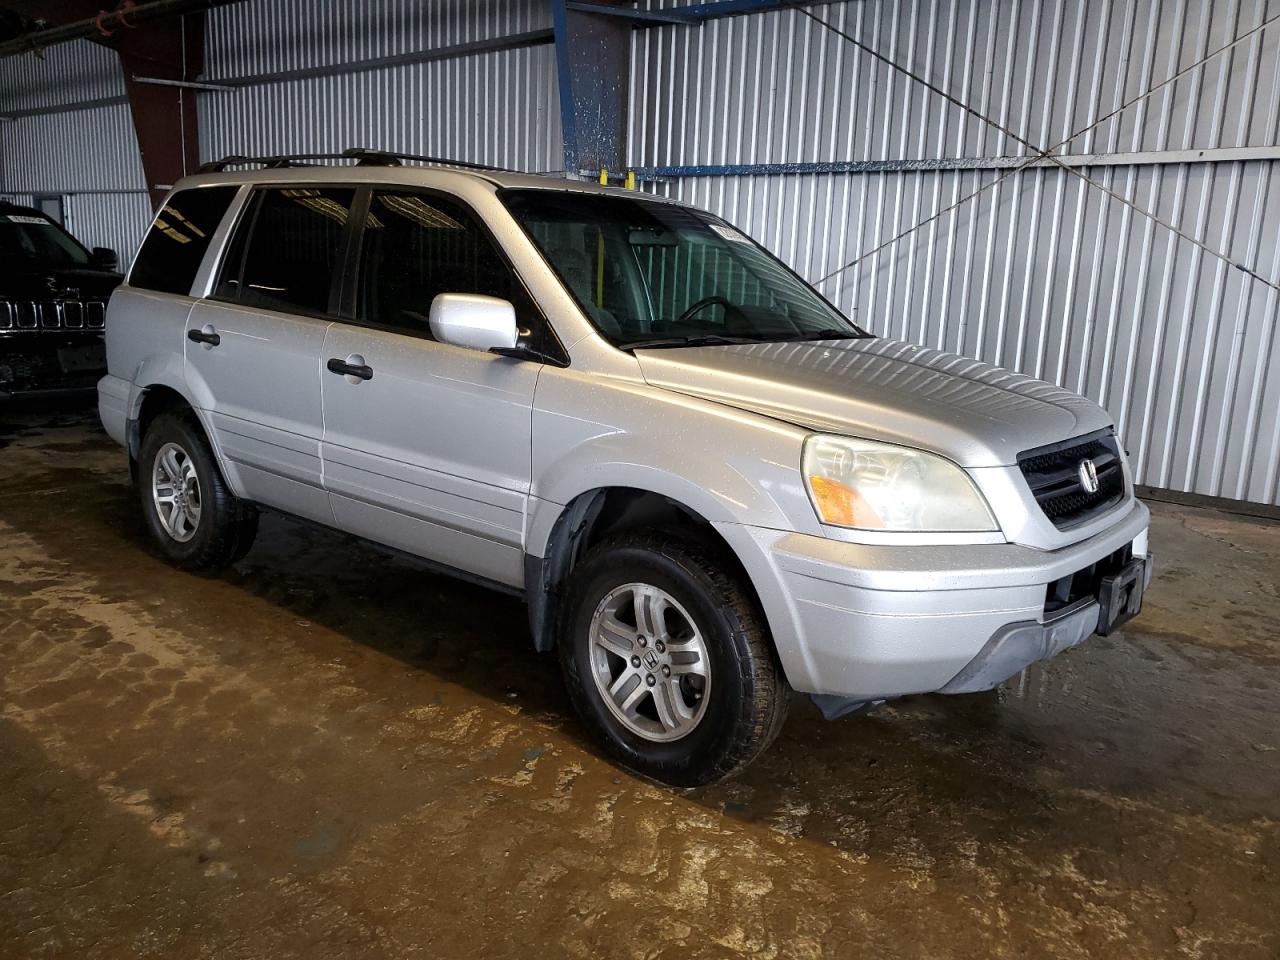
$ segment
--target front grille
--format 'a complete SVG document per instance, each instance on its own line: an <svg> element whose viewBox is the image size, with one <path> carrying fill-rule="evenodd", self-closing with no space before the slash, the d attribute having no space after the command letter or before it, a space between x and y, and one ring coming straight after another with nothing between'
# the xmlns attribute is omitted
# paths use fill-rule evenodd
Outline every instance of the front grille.
<svg viewBox="0 0 1280 960"><path fill-rule="evenodd" d="M22 331L49 330L103 330L105 326L105 304L99 300L26 301L0 301L0 331L17 330Z"/></svg>
<svg viewBox="0 0 1280 960"><path fill-rule="evenodd" d="M1018 465L1037 502L1048 519L1060 530L1066 530L1084 523L1106 511L1121 501L1125 495L1123 471L1117 439L1109 428L1090 435L1024 452L1018 456ZM1098 489L1091 493L1086 490L1081 479L1081 468L1085 461L1092 461L1096 470Z"/></svg>

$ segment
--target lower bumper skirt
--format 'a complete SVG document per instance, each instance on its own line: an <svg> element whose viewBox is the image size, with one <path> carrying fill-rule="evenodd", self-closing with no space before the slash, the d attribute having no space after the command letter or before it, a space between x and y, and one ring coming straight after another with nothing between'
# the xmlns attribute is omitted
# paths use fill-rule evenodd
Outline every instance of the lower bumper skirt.
<svg viewBox="0 0 1280 960"><path fill-rule="evenodd" d="M1072 612L1047 622L1030 621L1010 624L997 631L967 666L937 692L946 694L974 693L989 690L1037 661L1048 659L1083 642L1095 632L1099 618L1099 604L1095 601L1086 604Z"/></svg>

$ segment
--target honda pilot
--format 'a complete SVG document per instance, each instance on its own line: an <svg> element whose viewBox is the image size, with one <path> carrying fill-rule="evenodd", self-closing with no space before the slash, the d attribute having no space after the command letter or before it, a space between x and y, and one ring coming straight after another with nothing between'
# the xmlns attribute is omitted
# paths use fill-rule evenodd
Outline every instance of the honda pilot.
<svg viewBox="0 0 1280 960"><path fill-rule="evenodd" d="M1078 394L973 360L870 335L743 232L709 213L633 191L355 150L341 164L282 158L221 161L175 185L109 307L99 413L108 433L125 447L146 524L160 551L182 569L217 570L246 554L263 508L294 515L413 555L526 600L534 647L557 653L570 697L587 728L622 765L672 785L692 786L735 774L779 734L792 690L809 694L829 718L911 694L987 691L1034 662L1116 629L1138 612L1151 574L1147 509L1135 498L1125 452L1106 411Z"/></svg>

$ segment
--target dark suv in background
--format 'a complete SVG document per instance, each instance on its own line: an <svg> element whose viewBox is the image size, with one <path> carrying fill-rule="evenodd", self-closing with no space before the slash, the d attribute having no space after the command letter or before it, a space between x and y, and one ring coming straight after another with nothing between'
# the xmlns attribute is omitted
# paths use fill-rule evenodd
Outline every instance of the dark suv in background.
<svg viewBox="0 0 1280 960"><path fill-rule="evenodd" d="M69 391L93 388L106 369L103 335L106 302L121 280L115 251L104 248L87 249L55 222L36 209L0 202L0 396L35 391Z"/></svg>

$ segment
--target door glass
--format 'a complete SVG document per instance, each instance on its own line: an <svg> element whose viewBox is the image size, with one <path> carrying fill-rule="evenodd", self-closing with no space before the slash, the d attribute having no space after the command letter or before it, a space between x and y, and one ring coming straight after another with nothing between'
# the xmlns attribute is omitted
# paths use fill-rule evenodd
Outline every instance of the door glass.
<svg viewBox="0 0 1280 960"><path fill-rule="evenodd" d="M224 264L217 289L217 296L268 309L321 314L327 311L334 274L342 257L346 223L354 193L354 189L296 187L263 189L241 223Z"/></svg>
<svg viewBox="0 0 1280 960"><path fill-rule="evenodd" d="M180 191L170 196L151 227L136 258L130 274L129 284L135 287L185 295L189 292L213 236L238 189L234 186L216 186Z"/></svg>
<svg viewBox="0 0 1280 960"><path fill-rule="evenodd" d="M516 305L518 318L527 311L521 289L510 269L491 242L461 205L424 194L377 192L372 196L361 249L361 286L356 317L363 321L430 335L429 312L432 301L440 293L479 293L511 301Z"/></svg>

